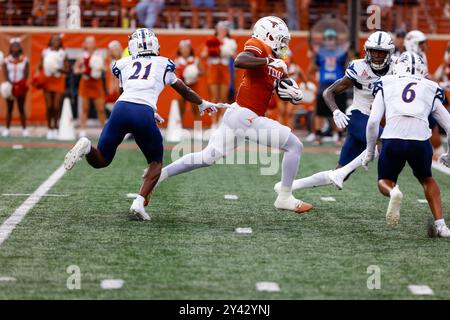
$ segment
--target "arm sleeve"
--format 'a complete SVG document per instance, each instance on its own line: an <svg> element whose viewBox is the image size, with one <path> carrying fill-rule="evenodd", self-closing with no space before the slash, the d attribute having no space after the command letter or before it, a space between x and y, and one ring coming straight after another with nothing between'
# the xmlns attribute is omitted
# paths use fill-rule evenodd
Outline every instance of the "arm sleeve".
<svg viewBox="0 0 450 320"><path fill-rule="evenodd" d="M123 86L122 81L121 71L118 66L117 61L116 61L111 64L111 69L112 73L115 77L119 79L119 85L122 89Z"/></svg>
<svg viewBox="0 0 450 320"><path fill-rule="evenodd" d="M175 83L178 79L176 75L176 67L174 61L173 61L170 59L168 59L168 61L165 72L164 71L163 81L165 85L171 85Z"/></svg>
<svg viewBox="0 0 450 320"><path fill-rule="evenodd" d="M434 110L433 108L432 114L435 119L438 123L445 131L447 135L447 140L449 147L450 145L450 114L440 101L436 101L434 105Z"/></svg>
<svg viewBox="0 0 450 320"><path fill-rule="evenodd" d="M377 94L379 92L381 92L382 97L384 97L383 85L382 81L376 81L374 84L372 92L372 94L375 98Z"/></svg>
<svg viewBox="0 0 450 320"><path fill-rule="evenodd" d="M244 51L249 52L256 56L257 57L261 57L263 56L264 48L261 47L261 45L258 40L253 39L249 39L245 44L244 47Z"/></svg>
<svg viewBox="0 0 450 320"><path fill-rule="evenodd" d="M347 68L345 72L345 75L349 78L354 81L357 81L357 73L355 68L355 64L353 61Z"/></svg>
<svg viewBox="0 0 450 320"><path fill-rule="evenodd" d="M432 104L432 111L440 104L441 106L444 102L445 98L444 91L442 88L438 87L435 92L434 98Z"/></svg>
<svg viewBox="0 0 450 320"><path fill-rule="evenodd" d="M374 152L378 136L380 122L385 112L385 108L384 99L382 94L383 93L379 91L376 95L374 100L372 104L372 108L370 116L368 122L366 130L367 148L370 152Z"/></svg>

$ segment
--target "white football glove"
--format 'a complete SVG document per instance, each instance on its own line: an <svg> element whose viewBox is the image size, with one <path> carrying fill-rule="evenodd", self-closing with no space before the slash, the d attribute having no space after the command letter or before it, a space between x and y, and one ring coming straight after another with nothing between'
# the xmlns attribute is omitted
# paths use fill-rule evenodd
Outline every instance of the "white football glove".
<svg viewBox="0 0 450 320"><path fill-rule="evenodd" d="M333 118L335 123L338 128L343 129L348 125L349 117L343 113L343 112L338 109L336 109L333 113Z"/></svg>
<svg viewBox="0 0 450 320"><path fill-rule="evenodd" d="M449 152L442 154L439 158L439 162L446 166L450 168L450 153Z"/></svg>
<svg viewBox="0 0 450 320"><path fill-rule="evenodd" d="M366 151L364 155L361 160L362 166L367 172L368 168L368 163L372 161L373 161L374 157L375 157L375 153L374 151L370 151L366 149Z"/></svg>
<svg viewBox="0 0 450 320"><path fill-rule="evenodd" d="M198 105L201 117L206 111L210 117L212 114L217 112L217 104L205 100L204 99L200 105Z"/></svg>
<svg viewBox="0 0 450 320"><path fill-rule="evenodd" d="M157 113L155 113L155 118L157 122L161 124L165 121L164 118L163 118Z"/></svg>
<svg viewBox="0 0 450 320"><path fill-rule="evenodd" d="M234 108L234 106L230 104L226 103L217 103L216 106L216 108L220 108L224 109L229 108Z"/></svg>
<svg viewBox="0 0 450 320"><path fill-rule="evenodd" d="M286 63L281 59L272 59L274 60L267 64L277 69L282 69L285 75L286 74L287 76L288 72L288 69Z"/></svg>
<svg viewBox="0 0 450 320"><path fill-rule="evenodd" d="M300 103L303 98L303 92L298 88L293 87L295 86L288 86L285 88L278 88L278 93L280 98L289 99L291 99L291 102L296 105Z"/></svg>

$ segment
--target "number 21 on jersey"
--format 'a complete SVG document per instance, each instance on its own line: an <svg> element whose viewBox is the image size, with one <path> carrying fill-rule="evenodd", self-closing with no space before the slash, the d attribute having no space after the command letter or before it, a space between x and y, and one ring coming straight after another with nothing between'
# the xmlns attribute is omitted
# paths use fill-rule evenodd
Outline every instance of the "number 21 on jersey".
<svg viewBox="0 0 450 320"><path fill-rule="evenodd" d="M128 78L130 80L134 79L138 79L147 80L150 73L151 67L152 64L150 63L146 66L145 66L143 75L141 77L141 72L142 66L141 62L137 61L133 63L133 67L135 68L135 73Z"/></svg>

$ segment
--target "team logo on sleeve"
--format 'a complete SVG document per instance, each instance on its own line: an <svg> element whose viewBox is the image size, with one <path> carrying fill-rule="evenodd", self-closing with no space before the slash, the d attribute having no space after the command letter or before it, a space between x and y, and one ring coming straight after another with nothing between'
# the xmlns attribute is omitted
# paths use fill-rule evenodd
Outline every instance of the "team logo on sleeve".
<svg viewBox="0 0 450 320"><path fill-rule="evenodd" d="M382 81L376 81L374 84L373 88L372 95L375 97L378 92L381 91L383 95L383 90Z"/></svg>

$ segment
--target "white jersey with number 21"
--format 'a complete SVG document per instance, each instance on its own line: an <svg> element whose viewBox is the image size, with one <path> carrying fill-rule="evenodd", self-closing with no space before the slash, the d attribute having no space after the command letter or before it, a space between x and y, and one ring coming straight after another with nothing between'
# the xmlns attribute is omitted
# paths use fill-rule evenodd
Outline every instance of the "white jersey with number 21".
<svg viewBox="0 0 450 320"><path fill-rule="evenodd" d="M124 90L117 101L124 101L141 104L148 105L157 111L157 101L160 94L166 85L173 85L177 80L175 73L175 63L171 60L167 58L159 56L149 56L147 57L126 57L115 62L112 66L112 73L120 80L120 85Z"/></svg>

